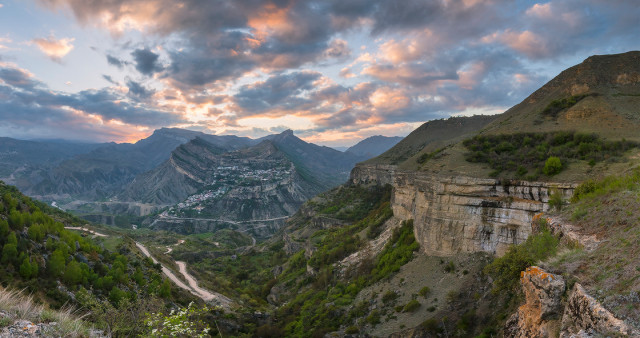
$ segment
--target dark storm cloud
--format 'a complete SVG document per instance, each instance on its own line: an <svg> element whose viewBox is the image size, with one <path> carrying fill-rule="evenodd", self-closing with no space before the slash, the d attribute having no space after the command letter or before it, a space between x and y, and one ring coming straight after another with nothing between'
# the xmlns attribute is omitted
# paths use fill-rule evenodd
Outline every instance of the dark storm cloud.
<svg viewBox="0 0 640 338"><path fill-rule="evenodd" d="M233 98L233 100L240 109L237 113L241 115L264 112L275 107L282 110L290 110L298 108L312 102L308 98L301 96L304 92L314 88L313 82L321 77L321 73L307 71L288 74L281 74L270 77L268 80L251 85L243 86Z"/></svg>
<svg viewBox="0 0 640 338"><path fill-rule="evenodd" d="M137 49L132 52L131 55L133 57L134 63L135 68L141 73L145 75L149 76L153 74L162 70L162 66L158 63L159 55L151 51L147 48L143 48L141 49Z"/></svg>

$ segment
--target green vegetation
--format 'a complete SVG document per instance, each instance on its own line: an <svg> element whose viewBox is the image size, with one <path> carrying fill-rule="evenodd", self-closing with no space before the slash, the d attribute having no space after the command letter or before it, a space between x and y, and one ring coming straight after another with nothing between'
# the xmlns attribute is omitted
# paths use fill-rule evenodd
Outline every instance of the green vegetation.
<svg viewBox="0 0 640 338"><path fill-rule="evenodd" d="M421 306L420 302L414 299L410 301L403 307L402 312L410 312L412 313L417 311Z"/></svg>
<svg viewBox="0 0 640 338"><path fill-rule="evenodd" d="M164 315L160 313L149 314L145 320L148 331L145 333L149 337L165 337L184 336L201 338L211 336L207 333L212 329L200 318L207 314L209 310L206 306L199 308L195 307L191 302L187 307L175 312L172 311L169 315Z"/></svg>
<svg viewBox="0 0 640 338"><path fill-rule="evenodd" d="M550 156L546 161L544 166L543 169L543 173L548 176L552 176L557 174L561 172L563 168L563 166L561 161L559 157L554 156Z"/></svg>
<svg viewBox="0 0 640 338"><path fill-rule="evenodd" d="M485 267L484 271L494 279L494 292L500 292L504 291L513 292L518 288L519 284L520 272L540 261L556 254L559 241L558 238L551 234L546 225L546 220L542 218L538 225L540 230L537 234L529 236L526 242L510 247L505 255L496 259L490 264Z"/></svg>
<svg viewBox="0 0 640 338"><path fill-rule="evenodd" d="M319 195L324 201L320 202L315 199L308 203L317 212L340 220L352 222L360 221L369 214L373 205L378 205L380 201L389 201L390 198L391 186L367 188L356 185L351 186L341 186L329 192Z"/></svg>
<svg viewBox="0 0 640 338"><path fill-rule="evenodd" d="M423 164L434 158L436 159L442 156L442 153L445 148L441 148L429 153L425 153L416 159L417 164Z"/></svg>
<svg viewBox="0 0 640 338"><path fill-rule="evenodd" d="M357 317L366 317L365 321L373 325L380 324L382 314L377 310L373 310L367 315L367 307L358 305L348 314L345 309L352 304L358 294L363 288L391 275L412 258L413 252L418 249L418 245L413 235L413 220L403 223L401 227L395 229L390 240L381 252L369 266L365 265L359 268L358 275L345 280L338 277L333 271L333 267L329 265L321 266L320 273L311 279L304 277L304 271L296 277L302 283L297 286L305 291L301 291L293 299L277 310L276 316L282 324L285 335L305 337L322 335L336 330L342 325L349 325ZM292 275L285 272L278 279L290 279ZM390 302L395 296L388 292L385 299ZM319 261L313 258L317 255L325 255L318 250L309 261ZM310 287L304 288L305 283Z"/></svg>
<svg viewBox="0 0 640 338"><path fill-rule="evenodd" d="M570 131L566 132L536 133L523 133L492 135L479 135L464 141L464 146L470 151L464 156L467 161L477 163L487 163L493 171L492 175L497 176L506 171L506 176L514 176L520 178L535 179L542 175L551 176L557 174L567 167L570 162L579 160L588 161L591 165L603 161L619 161L627 150L638 147L638 143L624 140L618 141L606 141L593 134L583 134Z"/></svg>
<svg viewBox="0 0 640 338"><path fill-rule="evenodd" d="M419 294L421 296L425 298L426 298L430 295L431 291L431 290L428 286L424 286L424 287L420 289Z"/></svg>
<svg viewBox="0 0 640 338"><path fill-rule="evenodd" d="M141 259L131 239L122 239L114 252L99 246L99 240L93 240L74 231L66 230L64 225L83 226L87 223L21 194L15 188L0 183L0 262L0 284L29 292L38 303L46 303L55 310L64 306L81 308L89 311L84 317L99 328L108 329L114 334L131 336L143 333L142 318L123 318L122 314L141 311L143 304L154 304L143 308L150 312L164 311L164 304L151 301L159 297L160 285L167 282L162 276L158 266L149 259ZM169 293L168 300L175 300Z"/></svg>
<svg viewBox="0 0 640 338"><path fill-rule="evenodd" d="M586 97L591 95L589 94L584 94L582 95L577 95L551 101L542 111L542 115L554 118L557 118L557 116L560 112L573 106Z"/></svg>

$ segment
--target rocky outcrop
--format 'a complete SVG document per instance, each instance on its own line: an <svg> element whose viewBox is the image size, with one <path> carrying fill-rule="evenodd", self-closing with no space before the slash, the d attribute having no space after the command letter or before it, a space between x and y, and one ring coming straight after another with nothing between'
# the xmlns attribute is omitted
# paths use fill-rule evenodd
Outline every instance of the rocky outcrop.
<svg viewBox="0 0 640 338"><path fill-rule="evenodd" d="M504 332L505 337L523 338L538 337L592 337L605 335L610 336L640 336L640 332L615 316L592 297L588 295L584 288L579 283L575 284L567 300L563 300L566 286L565 282L561 276L549 273L536 266L531 266L521 273L521 283L525 296L525 303L519 307L517 312L511 316L505 325Z"/></svg>
<svg viewBox="0 0 640 338"><path fill-rule="evenodd" d="M636 337L640 336L640 331L636 330L621 320L617 318L609 311L602 306L599 302L589 295L579 283L576 283L571 294L568 299L564 312L562 320L562 331L559 337L591 337L597 334L611 336L629 336Z"/></svg>
<svg viewBox="0 0 640 338"><path fill-rule="evenodd" d="M544 337L552 337L557 336L560 329L560 318L563 310L562 301L562 296L565 290L565 283L561 276L548 273L536 266L532 266L521 273L521 282L525 295L526 301L524 305L520 306L517 312L508 319L505 328L505 337L523 338Z"/></svg>
<svg viewBox="0 0 640 338"><path fill-rule="evenodd" d="M431 173L399 170L396 166L359 164L351 173L351 182L355 184L390 184L394 187L392 197L392 205L394 216L404 220L414 219L414 231L424 253L435 255L451 255L462 252L472 252L483 251L502 255L510 245L522 243L531 233L531 224L534 216L549 209L548 202L552 190L556 190L566 198L570 197L577 184L488 179L463 176L442 176Z"/></svg>

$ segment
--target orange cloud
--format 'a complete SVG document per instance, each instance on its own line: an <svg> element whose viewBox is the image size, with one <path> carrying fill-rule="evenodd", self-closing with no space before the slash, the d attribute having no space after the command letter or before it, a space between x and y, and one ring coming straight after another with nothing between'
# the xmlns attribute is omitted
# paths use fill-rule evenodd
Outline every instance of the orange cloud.
<svg viewBox="0 0 640 338"><path fill-rule="evenodd" d="M33 43L36 44L39 49L52 60L56 62L61 62L61 59L69 53L74 47L71 43L76 39L72 38L64 38L57 40L52 36L46 38L37 38L32 40Z"/></svg>
<svg viewBox="0 0 640 338"><path fill-rule="evenodd" d="M410 99L402 90L398 89L394 89L386 87L382 87L373 92L369 98L369 100L375 109L379 111L391 111L401 109L408 107L410 103Z"/></svg>

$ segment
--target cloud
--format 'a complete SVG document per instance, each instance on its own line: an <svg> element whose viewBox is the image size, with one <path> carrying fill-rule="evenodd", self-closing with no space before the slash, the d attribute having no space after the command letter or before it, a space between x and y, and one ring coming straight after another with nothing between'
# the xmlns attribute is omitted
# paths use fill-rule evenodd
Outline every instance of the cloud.
<svg viewBox="0 0 640 338"><path fill-rule="evenodd" d="M233 98L236 114L240 116L270 112L274 114L283 115L290 111L299 109L311 102L310 98L305 93L310 90L315 89L313 83L321 77L321 73L309 71L294 72L296 73L274 75L265 81L243 86Z"/></svg>
<svg viewBox="0 0 640 338"><path fill-rule="evenodd" d="M62 58L72 51L74 47L72 43L75 39L73 38L64 38L57 40L54 36L50 36L46 38L38 38L31 40L44 54L52 60L59 63L61 62Z"/></svg>
<svg viewBox="0 0 640 338"><path fill-rule="evenodd" d="M346 41L341 39L336 39L331 41L328 48L324 52L324 56L328 58L338 58L343 59L348 57L351 55L351 51Z"/></svg>
<svg viewBox="0 0 640 338"><path fill-rule="evenodd" d="M126 83L128 87L128 93L130 97L134 97L136 98L145 100L151 97L155 92L155 90L147 88L140 83L134 81L130 79L127 79Z"/></svg>
<svg viewBox="0 0 640 338"><path fill-rule="evenodd" d="M141 74L149 76L153 74L162 70L162 66L158 63L159 55L151 51L147 48L143 48L134 50L131 54L134 60L135 67ZM121 60L119 64L122 64Z"/></svg>
<svg viewBox="0 0 640 338"><path fill-rule="evenodd" d="M0 64L0 130L14 127L26 134L37 138L37 133L49 128L46 133L50 134L61 130L70 131L64 137L75 138L88 137L95 133L97 137L109 134L116 129L122 132L127 130L134 132L133 127L153 128L184 123L183 117L179 114L143 106L121 95L120 91L109 88L86 90L75 93L68 93L53 91L26 71L15 66L4 64ZM131 80L128 83L132 95L142 98L146 95L152 95L152 91ZM97 132L98 126L105 129Z"/></svg>
<svg viewBox="0 0 640 338"><path fill-rule="evenodd" d="M313 1L274 0L221 0L213 2L156 0L133 1L37 0L49 7L68 7L81 24L100 26L116 35L131 32L134 39L118 45L120 52L107 55L107 62L125 72L136 70L147 77L141 82L128 79L121 85L106 77L115 87L95 92L103 108L82 106L102 117L134 124L136 109L151 111L149 118L154 124L164 116L181 120L183 112L195 116L189 121L198 126L243 132L237 121L253 117L273 119L294 116L312 121L316 125L305 130L332 137L341 133L352 135L366 128L391 128L470 111L495 111L517 103L559 71L593 54L613 53L640 48L636 34L640 8L630 1L570 0L539 3L502 0L443 0L439 1L339 0ZM27 77L20 90L29 91L28 86L42 86ZM76 107L89 98L71 95ZM107 100L114 100L114 113L106 112ZM367 45L361 52L354 53L349 45ZM137 73L130 77L140 80ZM159 46L152 49L139 46Z"/></svg>
<svg viewBox="0 0 640 338"><path fill-rule="evenodd" d="M130 64L126 61L120 59L112 55L106 55L108 65L109 64L115 66L121 69L126 65Z"/></svg>

